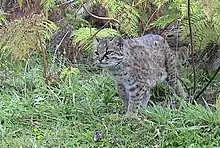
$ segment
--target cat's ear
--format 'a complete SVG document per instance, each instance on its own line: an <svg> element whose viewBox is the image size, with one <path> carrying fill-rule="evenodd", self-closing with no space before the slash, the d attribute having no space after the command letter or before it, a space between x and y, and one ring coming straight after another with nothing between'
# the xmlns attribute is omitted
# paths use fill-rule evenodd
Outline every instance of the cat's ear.
<svg viewBox="0 0 220 148"><path fill-rule="evenodd" d="M94 37L93 40L93 47L92 45L93 51L96 51L99 43L99 39L96 37Z"/></svg>
<svg viewBox="0 0 220 148"><path fill-rule="evenodd" d="M123 44L123 38L119 36L115 37L114 37L113 41L115 42L117 46L122 46Z"/></svg>
<svg viewBox="0 0 220 148"><path fill-rule="evenodd" d="M96 37L94 37L93 40L93 46L96 47L97 47L97 46L100 41L101 40Z"/></svg>
<svg viewBox="0 0 220 148"><path fill-rule="evenodd" d="M101 40L96 37L94 37L93 40L94 44L99 44L97 43Z"/></svg>

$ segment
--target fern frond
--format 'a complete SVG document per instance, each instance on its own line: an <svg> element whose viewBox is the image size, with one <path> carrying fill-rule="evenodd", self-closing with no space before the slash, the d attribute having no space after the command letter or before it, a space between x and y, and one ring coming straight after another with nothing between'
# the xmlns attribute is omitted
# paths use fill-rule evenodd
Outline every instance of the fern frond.
<svg viewBox="0 0 220 148"><path fill-rule="evenodd" d="M75 28L73 29L78 29L82 27L89 27L90 26L89 22L81 17L82 16L76 15L74 16L70 14L68 14L67 13L66 18L68 22L69 23Z"/></svg>
<svg viewBox="0 0 220 148"><path fill-rule="evenodd" d="M193 43L195 47L196 50L199 50L206 46L211 40L215 40L216 36L214 30L209 27L212 25L211 23L203 13L200 14L193 15L191 16L191 20L193 35ZM184 21L183 22L183 26L181 28L182 35L185 37L189 36L188 25L188 21L186 20ZM208 38L211 36L212 36L212 38Z"/></svg>
<svg viewBox="0 0 220 148"><path fill-rule="evenodd" d="M138 12L138 10L136 10L136 8L129 5L122 1L112 0L97 0L97 2L102 3L103 3L105 7L106 7L109 12L109 16L107 17L118 19L120 23L120 26L117 23L116 25L118 28L119 26L121 31L121 32L125 34L126 36L133 37L137 37L138 35L139 27L138 29L138 24L140 16Z"/></svg>
<svg viewBox="0 0 220 148"><path fill-rule="evenodd" d="M7 13L3 12L0 8L0 26L3 26L1 25L6 24Z"/></svg>
<svg viewBox="0 0 220 148"><path fill-rule="evenodd" d="M72 40L74 44L83 45L84 45L84 50L86 51L90 51L92 48L93 43L93 39L92 37L96 34L97 39L98 38L101 38L111 36L115 36L120 34L116 31L117 30L107 28L99 31L97 34L95 33L99 30L95 28L91 28L85 27L86 28L81 28L73 32L71 36L72 36Z"/></svg>
<svg viewBox="0 0 220 148"><path fill-rule="evenodd" d="M220 2L217 0L208 0L206 1L194 1L191 5L191 21L193 33L193 46L194 44L196 50L200 50L204 48L208 43L212 41L216 41L219 37L220 33ZM160 5L165 4L165 2L167 2L168 8L163 17L160 17L150 25L154 26L153 27L165 28L164 27L171 22L176 18L181 18L182 22L181 31L181 35L184 39L188 37L189 35L188 22L187 17L187 4L185 0L175 0L171 2L165 1L157 0L153 2L159 6Z"/></svg>
<svg viewBox="0 0 220 148"><path fill-rule="evenodd" d="M162 28L162 29L166 27L167 25L168 24L169 24L178 18L178 15L174 14L170 14L172 15L167 15L159 17L158 19L150 24L151 27L155 27Z"/></svg>
<svg viewBox="0 0 220 148"><path fill-rule="evenodd" d="M24 2L24 0L17 0L18 3L21 8Z"/></svg>
<svg viewBox="0 0 220 148"><path fill-rule="evenodd" d="M151 3L155 4L158 8L159 7L163 5L168 2L170 1L168 0L155 0Z"/></svg>
<svg viewBox="0 0 220 148"><path fill-rule="evenodd" d="M135 9L136 8L132 8L132 6L126 5L123 6L125 7L121 9L124 10L125 10L125 15L121 15L124 16L120 18L121 24L121 28L123 28L123 30L128 36L133 37L137 37L138 35L138 29L139 31L138 25L139 19L140 17L138 13Z"/></svg>
<svg viewBox="0 0 220 148"><path fill-rule="evenodd" d="M19 60L23 58L28 54L30 49L34 49L33 50L37 49L38 45L38 39L36 35L37 30L40 33L43 43L51 37L53 33L57 28L56 28L55 24L49 21L44 17L40 15L35 15L31 18L26 18L22 20L18 20L10 23L4 28L0 29L0 36L1 40L0 41L0 52L2 52L2 49L7 49L7 51L11 53L13 58L17 60Z"/></svg>
<svg viewBox="0 0 220 148"><path fill-rule="evenodd" d="M53 9L56 8L56 4L54 0L41 0L41 5L43 6L43 10L46 16L48 16L48 12Z"/></svg>

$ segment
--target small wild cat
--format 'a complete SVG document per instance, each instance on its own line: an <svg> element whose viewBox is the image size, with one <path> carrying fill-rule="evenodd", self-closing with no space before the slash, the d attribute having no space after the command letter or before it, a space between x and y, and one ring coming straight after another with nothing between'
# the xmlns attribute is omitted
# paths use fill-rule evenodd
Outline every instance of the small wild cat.
<svg viewBox="0 0 220 148"><path fill-rule="evenodd" d="M166 80L170 86L176 90L179 95L186 98L186 95L180 83L177 78L178 73L177 72L175 60L174 55L171 51L169 46L165 39L158 35L153 35L149 34L142 37L130 39L123 39L119 37L108 37L98 41L95 47L93 55L94 56L95 64L100 67L106 68L115 76L116 80L116 84L120 95L123 99L126 112L126 115L132 116L136 116L138 112L140 105L145 107L150 97L150 89L155 86L157 82L162 82Z"/></svg>

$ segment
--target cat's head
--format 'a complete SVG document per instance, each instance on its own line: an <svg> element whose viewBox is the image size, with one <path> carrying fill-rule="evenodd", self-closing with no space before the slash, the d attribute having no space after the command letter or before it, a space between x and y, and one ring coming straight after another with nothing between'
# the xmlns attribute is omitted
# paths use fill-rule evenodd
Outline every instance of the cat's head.
<svg viewBox="0 0 220 148"><path fill-rule="evenodd" d="M104 67L108 68L109 67L113 67L119 64L122 60L124 56L123 51L123 39L120 37L107 37L100 40L95 39L95 46L93 53L93 57L94 63L95 65L100 67Z"/></svg>

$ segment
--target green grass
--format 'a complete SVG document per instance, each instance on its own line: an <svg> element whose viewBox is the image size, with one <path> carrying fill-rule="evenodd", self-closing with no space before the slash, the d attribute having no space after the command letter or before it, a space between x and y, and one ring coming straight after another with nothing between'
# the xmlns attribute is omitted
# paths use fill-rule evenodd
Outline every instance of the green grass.
<svg viewBox="0 0 220 148"><path fill-rule="evenodd" d="M220 147L220 113L214 110L197 104L195 105L189 104L185 102L180 102L179 108L175 109L166 108L159 105L154 105L141 110L138 119L131 120L127 120L119 113L122 109L122 103L116 92L113 82L110 77L106 72L94 73L86 71L85 68L80 68L80 74L76 75L69 75L65 79L55 82L49 86L45 86L42 72L41 61L32 59L24 63L19 62L13 64L5 62L2 66L5 69L0 72L1 83L0 90L0 148L16 148L20 147L25 148L70 147L94 148L101 147L124 147L128 148L145 147L203 147ZM102 138L99 142L95 142L93 138L96 131L98 131L102 134Z"/></svg>

